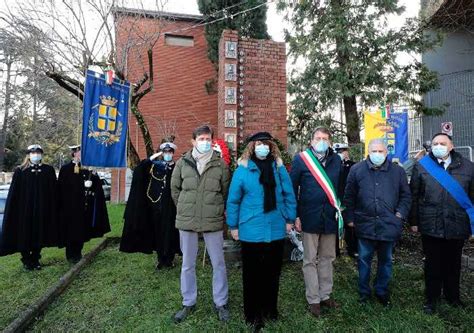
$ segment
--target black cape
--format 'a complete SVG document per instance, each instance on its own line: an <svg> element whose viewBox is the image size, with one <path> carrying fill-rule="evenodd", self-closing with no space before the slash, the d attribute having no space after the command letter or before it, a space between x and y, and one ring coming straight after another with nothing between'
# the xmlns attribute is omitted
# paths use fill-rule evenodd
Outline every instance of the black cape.
<svg viewBox="0 0 474 333"><path fill-rule="evenodd" d="M78 175L74 173L75 163L71 162L61 167L58 179L59 204L60 247L66 246L72 243L81 243L86 242L93 238L101 237L106 233L110 231L110 227L105 198L100 178L95 174L88 170L80 168ZM84 181L92 180L92 186L86 191Z"/></svg>
<svg viewBox="0 0 474 333"><path fill-rule="evenodd" d="M175 227L176 211L176 207L171 197L171 191L170 184L172 172L174 168L174 163L170 164L160 161L155 164L148 159L142 161L134 170L130 192L124 215L124 227L119 251L131 253L138 252L150 254L154 251L164 255L180 254L179 241L179 232Z"/></svg>
<svg viewBox="0 0 474 333"><path fill-rule="evenodd" d="M6 201L0 252L1 257L2 256L24 251L39 250L44 247L52 247L58 245L58 237L59 233L58 229L57 210L57 186L55 170L52 166L44 164L30 166L24 169L17 168L14 173Z"/></svg>

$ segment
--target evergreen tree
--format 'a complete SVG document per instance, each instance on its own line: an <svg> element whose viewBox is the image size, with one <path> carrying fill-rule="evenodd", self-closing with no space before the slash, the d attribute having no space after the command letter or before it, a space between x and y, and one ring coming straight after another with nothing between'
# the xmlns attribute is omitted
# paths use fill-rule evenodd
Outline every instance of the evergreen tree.
<svg viewBox="0 0 474 333"><path fill-rule="evenodd" d="M267 6L265 5L251 9L267 1L266 0L198 0L199 11L205 16L207 23L225 17L225 19L206 25L205 30L208 47L208 57L214 64L218 64L218 47L220 38L223 30L226 29L238 30L240 35L244 37L260 39L268 39L270 38L267 32L266 19ZM247 12L237 15L234 14L247 10Z"/></svg>
<svg viewBox="0 0 474 333"><path fill-rule="evenodd" d="M401 15L404 11L404 7L399 6L397 0L312 0L286 1L280 0L278 5L280 10L285 12L285 19L291 23L292 29L285 32L290 54L296 60L303 58L306 66L301 70L292 72L288 84L288 90L292 97L290 104L290 134L295 141L303 142L307 140L307 133L316 125L325 120L326 124L334 123L333 118L326 112L342 104L346 121L345 133L350 144L360 143L360 110L357 105L370 106L403 102L414 106L417 111L429 114L441 111L425 108L418 97L439 86L436 73L431 71L415 56L434 46L440 40L439 36L430 36L424 33L422 22L413 18L407 20L401 28L388 28L391 15ZM397 55L403 53L413 56L413 62L405 65L396 61Z"/></svg>

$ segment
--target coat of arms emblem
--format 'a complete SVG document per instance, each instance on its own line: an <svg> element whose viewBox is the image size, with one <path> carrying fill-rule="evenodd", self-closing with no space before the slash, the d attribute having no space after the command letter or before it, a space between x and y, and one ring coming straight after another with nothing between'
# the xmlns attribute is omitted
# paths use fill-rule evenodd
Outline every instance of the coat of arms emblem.
<svg viewBox="0 0 474 333"><path fill-rule="evenodd" d="M89 131L88 136L93 138L102 144L108 146L120 141L120 139L123 127L122 122L117 119L121 116L116 107L118 100L110 96L100 96L100 103L92 107L98 111L91 113L88 126Z"/></svg>

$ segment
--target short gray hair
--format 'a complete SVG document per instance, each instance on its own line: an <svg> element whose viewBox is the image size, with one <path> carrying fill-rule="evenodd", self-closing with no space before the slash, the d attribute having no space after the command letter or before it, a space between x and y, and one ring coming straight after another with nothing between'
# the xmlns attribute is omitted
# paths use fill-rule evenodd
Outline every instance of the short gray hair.
<svg viewBox="0 0 474 333"><path fill-rule="evenodd" d="M376 138L371 140L370 139L368 146L368 150L371 151L371 149L374 145L378 145L380 144L384 146L385 150L387 150L387 146L384 140L380 138Z"/></svg>

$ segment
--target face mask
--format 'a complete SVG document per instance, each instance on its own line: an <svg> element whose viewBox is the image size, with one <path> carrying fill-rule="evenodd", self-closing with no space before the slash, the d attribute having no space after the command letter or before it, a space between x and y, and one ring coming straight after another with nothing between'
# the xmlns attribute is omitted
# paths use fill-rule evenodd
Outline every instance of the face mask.
<svg viewBox="0 0 474 333"><path fill-rule="evenodd" d="M312 145L312 146L317 153L320 154L325 154L329 147L328 141L327 143L325 140L321 140L316 143Z"/></svg>
<svg viewBox="0 0 474 333"><path fill-rule="evenodd" d="M375 152L369 154L369 157L372 163L377 166L381 166L384 162L386 157L385 156L383 153L379 153Z"/></svg>
<svg viewBox="0 0 474 333"><path fill-rule="evenodd" d="M210 151L211 147L211 143L208 141L198 141L196 146L197 150L201 153L206 153Z"/></svg>
<svg viewBox="0 0 474 333"><path fill-rule="evenodd" d="M270 151L269 146L264 144L262 144L255 147L255 153L258 158L262 158L262 159L267 157Z"/></svg>
<svg viewBox="0 0 474 333"><path fill-rule="evenodd" d="M40 160L41 162L42 156L43 155L39 154L33 153L35 154L30 154L29 158L32 163L35 164L39 164Z"/></svg>
<svg viewBox="0 0 474 333"><path fill-rule="evenodd" d="M164 153L163 158L165 162L170 162L172 160L173 156L174 155L167 153L169 154L165 154Z"/></svg>
<svg viewBox="0 0 474 333"><path fill-rule="evenodd" d="M432 150L431 148L433 155L437 158L441 158L445 157L448 153L448 148L449 147L440 145L439 145L432 146Z"/></svg>

